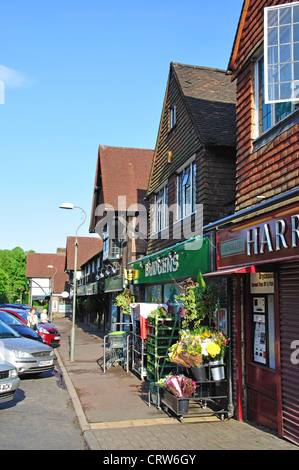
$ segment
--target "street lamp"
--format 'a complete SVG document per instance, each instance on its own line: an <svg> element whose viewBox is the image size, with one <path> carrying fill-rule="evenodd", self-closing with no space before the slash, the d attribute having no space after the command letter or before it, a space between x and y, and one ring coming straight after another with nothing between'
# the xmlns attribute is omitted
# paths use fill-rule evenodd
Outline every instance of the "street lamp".
<svg viewBox="0 0 299 470"><path fill-rule="evenodd" d="M77 258L78 244L78 240L77 236L78 230L85 222L86 218L86 214L83 208L82 208L71 203L64 203L59 206L59 207L63 209L67 209L71 210L75 208L79 209L83 212L84 218L83 222L77 227L76 234L75 242L74 263L74 277L73 300L73 310L72 321L71 338L71 342L70 361L73 362L74 360L74 356L75 334L75 323L76 305L76 301L77 279Z"/></svg>
<svg viewBox="0 0 299 470"><path fill-rule="evenodd" d="M54 269L56 269L52 277L51 275L51 313L50 318L50 320L52 324L53 312L53 301L54 283L54 278L58 270L58 268L52 265L48 265L47 268Z"/></svg>

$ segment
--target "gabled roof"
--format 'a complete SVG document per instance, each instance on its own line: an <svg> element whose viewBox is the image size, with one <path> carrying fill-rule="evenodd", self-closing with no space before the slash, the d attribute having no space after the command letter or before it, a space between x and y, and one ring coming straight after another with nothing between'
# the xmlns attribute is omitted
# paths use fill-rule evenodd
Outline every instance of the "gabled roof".
<svg viewBox="0 0 299 470"><path fill-rule="evenodd" d="M173 173L202 146L222 146L236 148L236 124L235 120L236 108L236 88L229 74L223 70L211 68L187 65L171 62L166 91L161 116L151 172L148 187L148 195L154 191ZM177 148L172 148L172 133L167 131L169 106L174 104L174 95L182 104L182 115L187 115L189 121L187 126L186 122L179 124L179 115L177 119L176 132ZM189 140L188 155L178 143L180 133L180 142ZM167 164L167 150L174 152L172 165Z"/></svg>
<svg viewBox="0 0 299 470"><path fill-rule="evenodd" d="M235 113L236 93L235 85L231 82L231 77L226 71L218 69L172 63L171 65L179 84L186 103L193 118L201 142L206 145L236 146L236 141Z"/></svg>
<svg viewBox="0 0 299 470"><path fill-rule="evenodd" d="M102 251L103 244L102 240L98 237L78 237L77 267L80 270L82 264L83 264L91 258ZM67 236L66 253L65 271L73 271L74 269L75 261L74 257L75 253L75 243L76 237L72 236Z"/></svg>
<svg viewBox="0 0 299 470"><path fill-rule="evenodd" d="M65 261L66 257L65 254L55 254L33 253L28 253L27 257L26 272L26 278L50 278L56 271L52 268L47 268L48 265L51 265L57 268L57 272L55 275L55 292L63 292L65 289L69 279L68 275L65 272Z"/></svg>
<svg viewBox="0 0 299 470"><path fill-rule="evenodd" d="M126 196L126 209L132 205L137 203L144 204L144 198L146 194L147 185L154 151L149 149L143 149L119 147L115 147L100 145L99 147L92 207L90 227L90 232L94 231L94 221L96 206L99 203L112 206L116 212L118 209L118 196Z"/></svg>

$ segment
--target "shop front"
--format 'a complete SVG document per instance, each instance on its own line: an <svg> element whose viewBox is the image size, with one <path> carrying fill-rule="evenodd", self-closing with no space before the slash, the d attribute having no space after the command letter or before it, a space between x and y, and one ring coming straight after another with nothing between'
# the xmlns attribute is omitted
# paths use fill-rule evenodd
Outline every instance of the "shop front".
<svg viewBox="0 0 299 470"><path fill-rule="evenodd" d="M299 208L298 202L286 203L274 206L261 215L249 218L218 231L218 250L217 271L209 275L233 276L235 294L232 300L234 312L233 326L234 324L235 395L237 406L237 414L240 419L244 416L249 420L276 430L280 437L285 437L299 444L299 362L298 358L299 330Z"/></svg>
<svg viewBox="0 0 299 470"><path fill-rule="evenodd" d="M116 304L116 298L119 293L124 289L124 275L119 275L111 277L105 279L105 288L104 292L107 299L108 299L109 311L108 317L109 321L109 327L108 331L114 331L116 328L116 324L125 322L129 322L129 318L125 318L120 310Z"/></svg>
<svg viewBox="0 0 299 470"><path fill-rule="evenodd" d="M191 278L196 279L199 273L206 273L210 271L210 242L208 238L195 237L187 241L173 246L150 255L146 256L128 264L128 272L132 271L133 284L136 301L149 303L166 304L174 314L178 307L175 301L175 295L177 295L180 289L180 283L187 278Z"/></svg>

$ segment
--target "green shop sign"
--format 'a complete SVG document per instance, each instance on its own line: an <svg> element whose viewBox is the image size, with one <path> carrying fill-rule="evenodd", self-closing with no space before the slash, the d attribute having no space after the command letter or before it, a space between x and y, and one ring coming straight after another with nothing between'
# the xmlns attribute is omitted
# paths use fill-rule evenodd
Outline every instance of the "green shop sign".
<svg viewBox="0 0 299 470"><path fill-rule="evenodd" d="M210 271L210 244L208 238L196 237L186 242L180 243L171 247L148 256L141 258L137 261L128 264L128 269L134 269L134 284L140 284L171 280L197 276L200 271L203 274Z"/></svg>

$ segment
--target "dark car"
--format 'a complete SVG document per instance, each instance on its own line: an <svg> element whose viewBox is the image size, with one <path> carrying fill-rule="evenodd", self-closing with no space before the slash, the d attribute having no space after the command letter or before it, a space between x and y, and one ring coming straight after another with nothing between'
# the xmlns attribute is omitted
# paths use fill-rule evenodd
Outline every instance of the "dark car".
<svg viewBox="0 0 299 470"><path fill-rule="evenodd" d="M0 320L1 320L6 324L16 331L19 334L24 337L38 341L43 342L45 342L43 338L35 331L33 330L29 327L25 325L22 321L12 314L4 310L0 309Z"/></svg>
<svg viewBox="0 0 299 470"><path fill-rule="evenodd" d="M6 303L8 304L2 304L0 305L0 309L5 308L15 308L25 310L30 310L30 307L24 304Z"/></svg>
<svg viewBox="0 0 299 470"><path fill-rule="evenodd" d="M36 332L44 339L45 343L49 345L54 348L59 347L60 345L60 338L61 340L60 334L56 328L52 323L48 322L43 323L39 321L39 322L36 328ZM19 319L27 326L27 321L28 311L23 309L7 308L1 309L14 315Z"/></svg>

